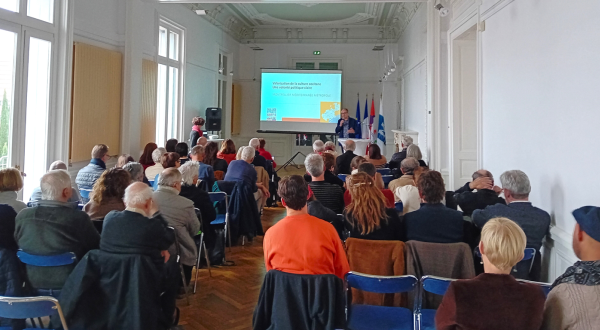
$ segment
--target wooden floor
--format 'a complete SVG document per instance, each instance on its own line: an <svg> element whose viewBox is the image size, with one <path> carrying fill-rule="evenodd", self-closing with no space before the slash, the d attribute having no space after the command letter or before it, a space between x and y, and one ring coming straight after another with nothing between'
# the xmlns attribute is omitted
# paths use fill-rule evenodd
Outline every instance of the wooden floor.
<svg viewBox="0 0 600 330"><path fill-rule="evenodd" d="M245 246L234 246L231 253L227 249L227 260L235 261L235 266L212 268L212 278L208 274L208 270L204 268L200 270L197 294L190 295L190 306L185 299L178 300L178 306L181 310L180 328L187 330L225 330L252 329L252 316L258 297L265 273L262 243L264 237L256 237L252 243ZM285 216L285 208L265 208L263 213L262 222L265 231ZM281 177L292 174L304 174L304 168L287 167L287 171L282 169L278 173Z"/></svg>

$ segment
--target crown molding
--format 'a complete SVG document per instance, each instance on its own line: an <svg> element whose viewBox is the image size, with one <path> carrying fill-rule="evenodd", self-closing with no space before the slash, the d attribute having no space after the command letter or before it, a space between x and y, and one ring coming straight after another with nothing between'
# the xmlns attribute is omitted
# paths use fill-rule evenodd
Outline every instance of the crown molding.
<svg viewBox="0 0 600 330"><path fill-rule="evenodd" d="M358 13L351 17L345 19L332 21L318 22L310 22L298 21L286 20L273 17L268 14L262 14L253 15L251 19L257 20L270 25L275 25L291 27L303 27L307 28L314 27L320 27L343 26L353 24L357 24L376 18L376 16L365 13Z"/></svg>

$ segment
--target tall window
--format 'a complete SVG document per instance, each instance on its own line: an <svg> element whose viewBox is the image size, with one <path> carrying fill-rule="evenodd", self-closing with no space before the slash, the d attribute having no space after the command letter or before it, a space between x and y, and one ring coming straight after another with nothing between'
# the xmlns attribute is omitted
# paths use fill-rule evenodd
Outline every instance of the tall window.
<svg viewBox="0 0 600 330"><path fill-rule="evenodd" d="M156 128L156 143L161 146L165 145L166 140L173 138L177 138L181 131L182 111L183 70L184 38L184 30L165 20L161 19L159 24L158 43L158 70Z"/></svg>

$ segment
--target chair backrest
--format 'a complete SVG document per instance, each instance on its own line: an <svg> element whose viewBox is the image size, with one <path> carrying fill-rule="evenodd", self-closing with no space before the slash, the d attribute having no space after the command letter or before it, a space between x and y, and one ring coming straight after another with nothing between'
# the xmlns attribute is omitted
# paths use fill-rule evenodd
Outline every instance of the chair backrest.
<svg viewBox="0 0 600 330"><path fill-rule="evenodd" d="M522 260L520 261L526 261L535 258L536 250L533 248L526 248L524 251L524 256ZM474 248L474 252L477 257L481 258L481 256L482 256L478 246Z"/></svg>
<svg viewBox="0 0 600 330"><path fill-rule="evenodd" d="M4 297L0 297L0 317L10 319L23 319L50 316L57 312L58 312L63 328L63 329L68 330L62 310L57 299L50 297L28 297L22 298Z"/></svg>
<svg viewBox="0 0 600 330"><path fill-rule="evenodd" d="M385 185L389 184L389 182L393 181L391 180L395 180L394 179L393 175L382 175L382 178Z"/></svg>
<svg viewBox="0 0 600 330"><path fill-rule="evenodd" d="M392 174L390 169L388 168L381 168L377 169L377 172L379 173L383 176L387 175L391 175Z"/></svg>
<svg viewBox="0 0 600 330"><path fill-rule="evenodd" d="M345 174L339 174L337 175L342 181L346 182L346 179L347 175Z"/></svg>
<svg viewBox="0 0 600 330"><path fill-rule="evenodd" d="M421 279L421 283L424 291L443 296L446 292L450 284L454 279L445 278L441 277L433 276L423 276Z"/></svg>
<svg viewBox="0 0 600 330"><path fill-rule="evenodd" d="M78 191L80 191L80 194L82 198L89 199L90 194L92 191L92 189L86 189L82 188Z"/></svg>
<svg viewBox="0 0 600 330"><path fill-rule="evenodd" d="M237 182L235 181L231 181L218 180L216 183L220 191L224 192L230 196L233 191Z"/></svg>
<svg viewBox="0 0 600 330"><path fill-rule="evenodd" d="M23 251L18 251L17 254L18 258L25 264L34 266L45 267L60 266L69 265L74 263L78 260L74 252L69 252L57 255L45 256L35 255L27 253Z"/></svg>
<svg viewBox="0 0 600 330"><path fill-rule="evenodd" d="M377 293L395 293L408 292L412 291L417 287L418 279L412 275L396 276L381 276L371 275L352 271L346 274L346 280L349 289L353 288L365 291Z"/></svg>
<svg viewBox="0 0 600 330"><path fill-rule="evenodd" d="M159 178L160 174L157 174L152 182L152 187L154 191L156 191L158 187Z"/></svg>
<svg viewBox="0 0 600 330"><path fill-rule="evenodd" d="M524 251L524 256L522 260L514 267L511 273L515 278L520 279L528 279L533 265L536 254L536 250L533 248L526 248ZM481 253L478 246L474 248L474 253L477 257L481 258Z"/></svg>
<svg viewBox="0 0 600 330"><path fill-rule="evenodd" d="M208 192L211 202L217 202L226 201L227 199L227 194L224 192Z"/></svg>
<svg viewBox="0 0 600 330"><path fill-rule="evenodd" d="M401 212L403 212L403 202L401 201L395 203L395 207L396 211Z"/></svg>

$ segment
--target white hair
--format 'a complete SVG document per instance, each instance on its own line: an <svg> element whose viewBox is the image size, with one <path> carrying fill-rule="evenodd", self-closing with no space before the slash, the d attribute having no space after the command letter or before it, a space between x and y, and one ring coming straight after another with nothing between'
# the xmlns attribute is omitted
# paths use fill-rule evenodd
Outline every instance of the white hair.
<svg viewBox="0 0 600 330"><path fill-rule="evenodd" d="M68 188L71 189L71 179L69 173L65 170L51 170L42 176L40 185L42 194L42 200L55 200L55 201L60 199L64 190Z"/></svg>
<svg viewBox="0 0 600 330"><path fill-rule="evenodd" d="M152 154L152 158L155 163L161 163L161 157L166 153L166 149L162 147L159 147L153 151Z"/></svg>
<svg viewBox="0 0 600 330"><path fill-rule="evenodd" d="M314 152L322 152L326 149L325 148L323 141L319 140L315 140L313 144L313 148Z"/></svg>
<svg viewBox="0 0 600 330"><path fill-rule="evenodd" d="M49 171L54 170L67 170L67 167L65 163L59 160L52 163L49 168Z"/></svg>
<svg viewBox="0 0 600 330"><path fill-rule="evenodd" d="M411 172L418 168L420 165L417 159L413 157L408 157L401 161L401 169L405 170L405 172Z"/></svg>
<svg viewBox="0 0 600 330"><path fill-rule="evenodd" d="M145 205L148 200L152 198L153 194L153 190L148 186L143 187L138 185L132 184L127 187L125 191L123 201L126 206L138 206Z"/></svg>
<svg viewBox="0 0 600 330"><path fill-rule="evenodd" d="M417 145L413 144L411 144L407 149L407 154L406 152L407 157L413 157L417 159L417 160L421 160L422 158L422 154L420 149Z"/></svg>
<svg viewBox="0 0 600 330"><path fill-rule="evenodd" d="M249 147L244 147L244 148L241 153L241 159L248 162L252 161L252 160L255 156L255 148L251 146L247 146Z"/></svg>
<svg viewBox="0 0 600 330"><path fill-rule="evenodd" d="M177 183L182 181L182 177L181 172L174 168L168 168L163 171L159 176L158 183L159 186L165 186L172 187Z"/></svg>
<svg viewBox="0 0 600 330"><path fill-rule="evenodd" d="M510 170L503 173L500 177L502 188L506 189L512 193L516 197L528 197L531 190L530 182L527 175L523 172L519 170Z"/></svg>
<svg viewBox="0 0 600 330"><path fill-rule="evenodd" d="M407 148L411 145L413 144L413 138L407 135L404 135L402 138L402 143L405 148Z"/></svg>
<svg viewBox="0 0 600 330"><path fill-rule="evenodd" d="M194 179L198 177L199 173L199 163L195 161L187 161L187 162L180 166L178 170L181 172L182 178L182 183L185 185L193 185L194 183Z"/></svg>
<svg viewBox="0 0 600 330"><path fill-rule="evenodd" d="M236 155L236 160L240 160L242 159L241 154L242 156L242 152L245 147L246 146L243 146L239 147L237 152Z"/></svg>
<svg viewBox="0 0 600 330"><path fill-rule="evenodd" d="M323 157L317 154L311 154L306 157L304 164L305 164L306 171L312 176L315 177L319 177L324 171L324 162Z"/></svg>
<svg viewBox="0 0 600 330"><path fill-rule="evenodd" d="M249 142L249 146L253 147L254 149L258 149L260 146L260 142L258 138L252 138Z"/></svg>
<svg viewBox="0 0 600 330"><path fill-rule="evenodd" d="M345 150L348 151L355 151L356 147L356 146L355 142L351 140L347 140L345 143Z"/></svg>
<svg viewBox="0 0 600 330"><path fill-rule="evenodd" d="M139 182L143 181L144 175L144 171L143 167L140 163L136 162L130 162L122 166L124 170L128 171L133 182L134 181Z"/></svg>

